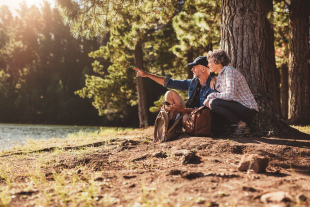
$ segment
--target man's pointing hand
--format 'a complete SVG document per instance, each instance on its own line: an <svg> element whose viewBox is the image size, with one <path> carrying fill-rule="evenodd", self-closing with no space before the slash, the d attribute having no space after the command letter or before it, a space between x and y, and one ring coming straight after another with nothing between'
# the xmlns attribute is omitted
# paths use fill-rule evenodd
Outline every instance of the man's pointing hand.
<svg viewBox="0 0 310 207"><path fill-rule="evenodd" d="M144 71L136 67L134 67L133 70L137 71L137 72L136 76L139 77L147 77L147 73Z"/></svg>

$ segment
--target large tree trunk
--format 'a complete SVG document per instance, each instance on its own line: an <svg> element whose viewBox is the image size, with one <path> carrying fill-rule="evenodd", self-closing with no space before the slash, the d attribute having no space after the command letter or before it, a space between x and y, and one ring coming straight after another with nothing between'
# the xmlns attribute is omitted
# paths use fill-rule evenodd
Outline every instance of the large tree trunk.
<svg viewBox="0 0 310 207"><path fill-rule="evenodd" d="M271 0L259 0L255 1L249 0L222 0L222 11L221 44L221 48L227 51L231 58L231 65L240 71L245 77L251 90L255 97L260 111L251 125L251 127L257 134L264 135L277 135L283 133L283 130L290 128L279 118L280 110L279 95L276 74L277 74L275 62L274 40L274 36L272 28L267 18L268 12L272 11L273 5Z"/></svg>
<svg viewBox="0 0 310 207"><path fill-rule="evenodd" d="M193 57L193 50L194 49L190 48L187 54L187 62L190 63L194 60ZM193 77L193 72L191 71L192 67L193 66L187 66L187 77L188 79L192 79Z"/></svg>
<svg viewBox="0 0 310 207"><path fill-rule="evenodd" d="M309 0L292 0L289 8L290 26L290 33L289 38L290 42L289 61L289 118L289 124L306 124L309 120L309 95L308 88L309 74L307 62L309 50Z"/></svg>
<svg viewBox="0 0 310 207"><path fill-rule="evenodd" d="M144 79L142 77L138 77L136 78L138 97L138 105L139 121L139 125L140 127L144 127L148 126L148 115L147 98L146 94L145 87ZM135 47L135 66L141 69L143 69L143 56L142 45L138 43Z"/></svg>
<svg viewBox="0 0 310 207"><path fill-rule="evenodd" d="M287 120L288 116L288 89L289 91L288 84L288 69L287 64L282 64L281 67L281 90L280 94L281 98L281 107L282 115L283 119Z"/></svg>

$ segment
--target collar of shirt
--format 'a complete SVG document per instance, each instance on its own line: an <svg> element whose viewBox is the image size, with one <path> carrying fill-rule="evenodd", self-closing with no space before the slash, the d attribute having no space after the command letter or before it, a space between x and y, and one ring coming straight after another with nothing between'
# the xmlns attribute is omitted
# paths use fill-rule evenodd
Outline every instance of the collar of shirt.
<svg viewBox="0 0 310 207"><path fill-rule="evenodd" d="M221 73L225 73L224 72L228 66L224 66L221 70L219 74L217 75L223 74Z"/></svg>
<svg viewBox="0 0 310 207"><path fill-rule="evenodd" d="M212 79L210 75L209 76L206 82L201 88L209 88L210 86L211 79ZM198 84L200 84L199 82Z"/></svg>

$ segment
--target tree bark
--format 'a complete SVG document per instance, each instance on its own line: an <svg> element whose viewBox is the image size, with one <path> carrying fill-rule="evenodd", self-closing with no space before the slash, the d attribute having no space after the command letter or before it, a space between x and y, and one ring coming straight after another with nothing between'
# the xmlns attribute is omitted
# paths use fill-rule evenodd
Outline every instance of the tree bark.
<svg viewBox="0 0 310 207"><path fill-rule="evenodd" d="M187 54L187 63L191 63L194 59L193 58L193 50L191 47ZM192 79L193 78L193 74L191 70L192 68L192 66L187 66L187 77L188 79Z"/></svg>
<svg viewBox="0 0 310 207"><path fill-rule="evenodd" d="M252 129L259 135L275 135L282 134L284 129L290 128L279 118L280 110L280 101L276 76L277 72L275 61L274 38L272 27L267 19L267 15L273 8L272 0L259 0L255 1L247 0L222 0L221 35L221 48L228 52L231 58L231 65L241 72L245 77L251 90L255 97L260 111L255 118L252 124L250 124Z"/></svg>
<svg viewBox="0 0 310 207"><path fill-rule="evenodd" d="M148 125L148 115L147 98L146 94L145 87L144 79L142 77L138 77L136 78L138 97L138 103L139 123L139 127L147 127ZM141 69L143 69L143 56L142 45L138 43L137 44L135 47L135 54L134 52L135 58L135 66Z"/></svg>
<svg viewBox="0 0 310 207"><path fill-rule="evenodd" d="M290 41L289 58L289 116L289 124L306 124L309 120L309 88L308 90L309 73L308 67L309 49L309 0L292 0L289 9L289 14L290 22L289 26L290 30L289 41Z"/></svg>
<svg viewBox="0 0 310 207"><path fill-rule="evenodd" d="M281 101L281 110L283 119L287 120L288 116L288 89L289 91L288 84L288 68L287 64L282 64L281 67L281 87L280 91Z"/></svg>

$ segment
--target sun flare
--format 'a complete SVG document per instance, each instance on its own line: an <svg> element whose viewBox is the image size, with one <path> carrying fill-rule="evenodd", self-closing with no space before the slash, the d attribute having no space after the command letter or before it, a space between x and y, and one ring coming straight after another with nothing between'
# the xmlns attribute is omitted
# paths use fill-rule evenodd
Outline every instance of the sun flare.
<svg viewBox="0 0 310 207"><path fill-rule="evenodd" d="M34 5L39 8L43 5L43 0L9 0L11 1L0 0L0 7L4 6L4 5L8 6L10 11L15 15L17 14L16 9L17 11L20 7L20 4L24 2L26 2L27 6L31 7L30 6ZM57 0L45 0L48 2L53 6L55 5L55 1Z"/></svg>

